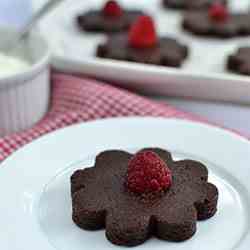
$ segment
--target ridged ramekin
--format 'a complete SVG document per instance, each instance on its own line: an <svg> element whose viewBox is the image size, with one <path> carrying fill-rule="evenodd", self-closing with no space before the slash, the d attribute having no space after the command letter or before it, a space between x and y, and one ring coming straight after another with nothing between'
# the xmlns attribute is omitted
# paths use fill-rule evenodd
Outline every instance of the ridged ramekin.
<svg viewBox="0 0 250 250"><path fill-rule="evenodd" d="M39 34L32 33L26 41L19 45L17 50L13 53L31 62L31 66L24 72L5 77L0 77L0 136L2 136L29 128L41 119L46 113L49 107L50 95L50 50L47 42ZM10 36L14 36L15 32L12 30L8 30L6 28L0 29L1 39L2 37L6 38L0 41L4 43Z"/></svg>

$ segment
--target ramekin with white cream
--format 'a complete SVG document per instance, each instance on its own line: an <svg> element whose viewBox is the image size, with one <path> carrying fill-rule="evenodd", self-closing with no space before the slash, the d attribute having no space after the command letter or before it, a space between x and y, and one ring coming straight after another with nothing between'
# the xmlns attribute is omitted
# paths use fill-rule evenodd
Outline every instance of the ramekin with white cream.
<svg viewBox="0 0 250 250"><path fill-rule="evenodd" d="M31 65L28 61L24 61L26 60L10 55L6 54L5 53L0 51L0 78L4 77L13 76L13 75L21 73L28 70Z"/></svg>
<svg viewBox="0 0 250 250"><path fill-rule="evenodd" d="M48 110L50 97L50 66L49 62L50 58L50 51L47 42L40 35L32 33L29 38L18 45L17 50L6 53L2 48L8 39L15 36L15 31L4 28L0 28L0 100L0 136L3 136L15 132L26 129L32 126L44 116Z"/></svg>

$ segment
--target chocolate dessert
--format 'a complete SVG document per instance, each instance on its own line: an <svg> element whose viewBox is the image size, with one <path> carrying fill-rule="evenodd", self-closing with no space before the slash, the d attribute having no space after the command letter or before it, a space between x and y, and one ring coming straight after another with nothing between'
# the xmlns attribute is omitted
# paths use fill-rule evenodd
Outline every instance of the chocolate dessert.
<svg viewBox="0 0 250 250"><path fill-rule="evenodd" d="M146 16L141 16L132 26L129 33L121 33L110 36L107 41L103 43L98 46L96 54L98 57L142 63L166 66L179 67L188 56L188 47L180 43L176 40L172 38L166 37L159 37L157 36L153 21L150 17Z"/></svg>
<svg viewBox="0 0 250 250"><path fill-rule="evenodd" d="M177 9L191 10L195 10L208 9L212 4L216 3L220 3L224 5L228 4L227 3L227 0L163 0L163 5L168 8Z"/></svg>
<svg viewBox="0 0 250 250"><path fill-rule="evenodd" d="M194 235L196 231L196 224L197 220L204 220L210 218L215 214L217 209L218 191L215 185L208 183L208 170L202 163L190 160L173 161L170 153L164 150L157 148L144 149L133 155L124 151L115 150L102 152L96 157L96 161L94 167L78 170L71 176L71 187L73 214L72 218L76 225L85 230L94 230L106 228L106 238L114 244L128 246L135 246L141 244L152 236L158 237L160 239L170 241L183 241L188 239Z"/></svg>
<svg viewBox="0 0 250 250"><path fill-rule="evenodd" d="M230 38L238 36L243 36L250 35L250 13L229 13L226 7L218 4L211 7L208 11L199 11L187 13L184 17L182 25L184 29L196 35L205 36L210 36L220 38Z"/></svg>
<svg viewBox="0 0 250 250"><path fill-rule="evenodd" d="M91 10L77 17L77 23L80 29L90 32L106 32L108 33L124 31L128 30L131 25L139 16L143 14L143 11L134 10L130 10L124 9L115 1L107 1L101 10Z"/></svg>
<svg viewBox="0 0 250 250"><path fill-rule="evenodd" d="M236 52L228 57L227 64L227 69L230 71L241 74L246 75L250 75L250 47L240 47Z"/></svg>

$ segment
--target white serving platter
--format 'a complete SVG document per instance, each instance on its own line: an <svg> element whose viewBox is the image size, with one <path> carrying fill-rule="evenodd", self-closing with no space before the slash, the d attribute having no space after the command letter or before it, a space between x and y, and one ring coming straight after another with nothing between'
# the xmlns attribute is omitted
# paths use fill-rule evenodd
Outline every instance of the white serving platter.
<svg viewBox="0 0 250 250"><path fill-rule="evenodd" d="M218 188L219 192L218 211L214 217L206 221L198 222L196 234L190 239L184 242L176 243L163 241L152 238L135 249L144 250L162 250L166 249L177 250L248 250L250 242L250 222L249 218L250 200L250 173L248 164L250 160L250 142L239 136L221 129L202 124L182 120L155 118L120 118L103 120L76 125L47 135L27 145L11 156L0 165L0 194L1 198L0 213L0 241L1 249L21 250L25 249L48 250L92 250L125 249L114 245L106 241L104 229L93 232L81 230L72 222L71 215L70 177L75 170L88 166L92 166L96 155L103 150L114 149L122 149L132 152L147 147L159 147L171 151L175 160L187 158L202 161L209 168L209 181L215 184Z"/></svg>
<svg viewBox="0 0 250 250"><path fill-rule="evenodd" d="M174 37L190 46L190 56L180 69L124 62L95 58L95 51L97 44L105 39L105 35L90 34L79 31L75 24L75 18L78 13L82 13L91 8L100 8L104 1L103 0L81 1L66 1L61 6L50 14L41 24L41 32L47 37L50 42L54 52L53 66L57 69L68 72L79 73L111 81L124 87L132 88L148 94L156 94L176 96L191 97L202 99L217 100L244 103L250 104L250 77L229 73L225 69L225 63L227 56L233 52L238 46L250 44L250 37L238 38L226 40L207 38L202 38L188 34L181 29L182 12L164 9L161 4L161 0L142 0L138 1L128 0L120 0L123 6L130 8L138 8L144 10L151 15L155 17L159 34ZM247 11L249 4L249 0L229 0L231 10L243 10ZM41 5L45 0L33 0L35 8Z"/></svg>

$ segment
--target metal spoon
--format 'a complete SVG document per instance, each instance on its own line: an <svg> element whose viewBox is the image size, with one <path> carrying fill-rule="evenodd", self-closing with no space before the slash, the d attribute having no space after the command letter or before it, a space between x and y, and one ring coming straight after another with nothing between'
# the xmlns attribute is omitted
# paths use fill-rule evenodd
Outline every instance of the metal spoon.
<svg viewBox="0 0 250 250"><path fill-rule="evenodd" d="M5 43L7 44L1 49L6 53L9 53L17 47L20 42L21 41L25 39L31 30L36 24L36 23L53 9L61 2L64 0L50 0L42 6L31 18L25 26L16 34L14 38L10 39L12 40Z"/></svg>

